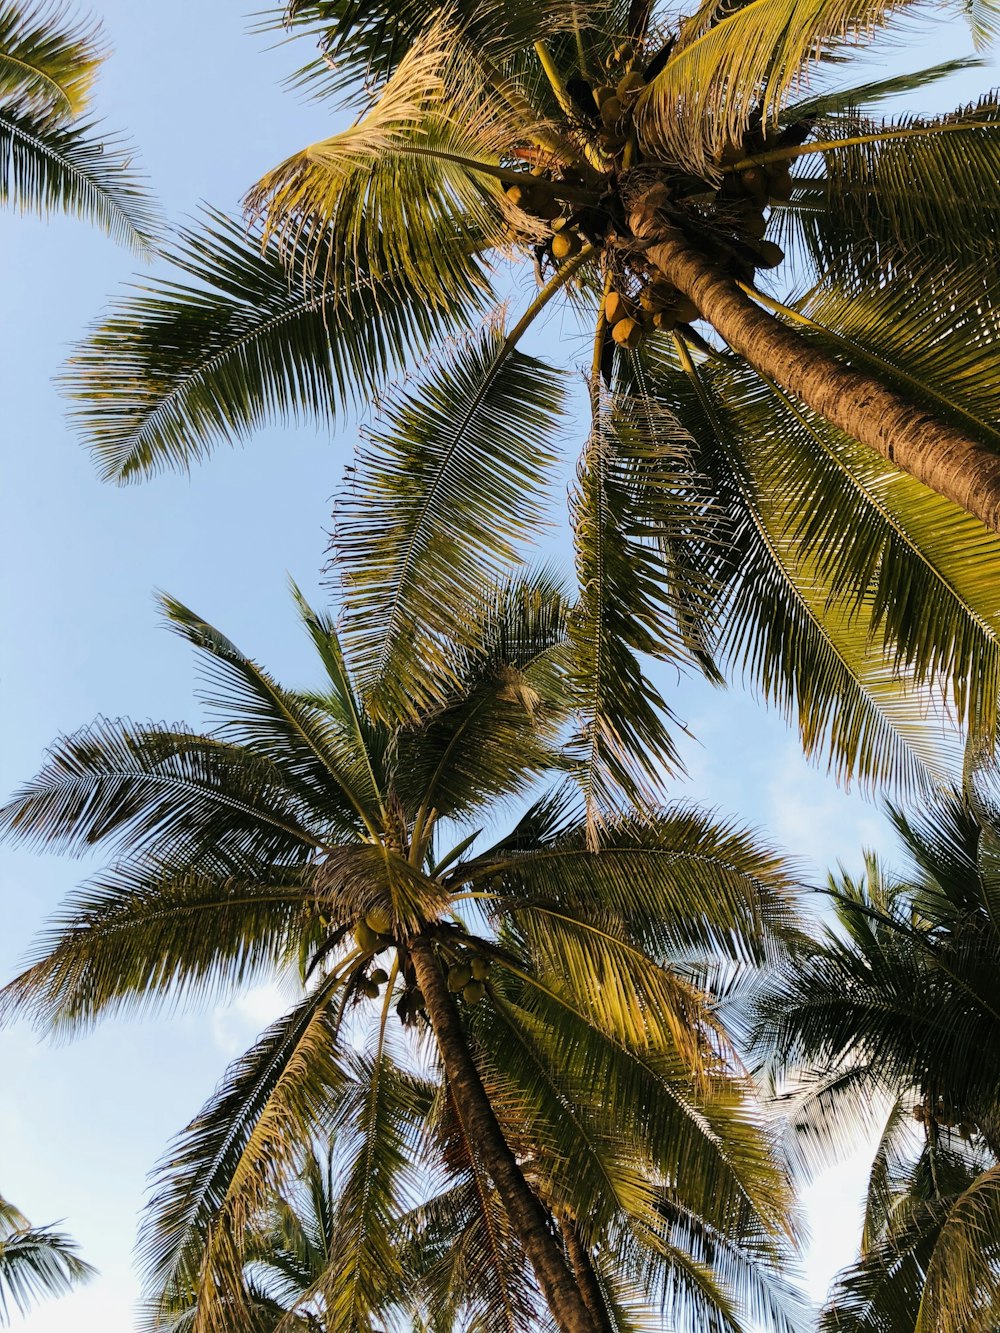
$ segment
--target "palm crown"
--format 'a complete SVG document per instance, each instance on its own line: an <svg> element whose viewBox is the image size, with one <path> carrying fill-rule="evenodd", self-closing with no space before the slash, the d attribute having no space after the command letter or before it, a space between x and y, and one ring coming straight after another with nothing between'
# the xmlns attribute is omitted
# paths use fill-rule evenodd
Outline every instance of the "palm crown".
<svg viewBox="0 0 1000 1333"><path fill-rule="evenodd" d="M12 833L72 850L104 842L116 851L111 867L77 895L42 942L35 962L5 990L7 1005L47 1026L78 1028L113 1010L217 992L290 967L305 979L305 994L236 1064L166 1159L144 1233L148 1276L162 1315L194 1307L196 1328L226 1327L246 1316L245 1249L253 1221L314 1136L332 1125L339 1156L338 1262L322 1273L321 1292L333 1329L368 1329L402 1290L398 1230L421 1179L448 1186L421 1232L426 1247L458 1216L486 1272L475 1274L495 1328L544 1297L559 1328L600 1328L639 1299L670 1301L674 1313L739 1327L739 1308L788 1327L795 1306L773 1269L786 1244L788 1194L731 1043L704 987L721 962L737 976L780 950L797 929L791 883L775 855L740 831L683 808L608 821L595 855L576 801L559 788L535 801L492 846L480 850L474 831L566 763L556 744L567 715L565 606L546 583L502 588L481 609L477 644L441 645L429 672L449 666L441 703L392 723L363 709L329 621L303 611L326 674L320 689L287 691L185 607L167 603L172 623L206 654L221 726L211 734L103 721L57 744L43 770L2 812ZM425 1084L397 1061L394 1010L411 1044L431 1042L445 1079L429 1111ZM374 1034L363 1058L352 1054L351 1034L367 1017ZM458 1271L437 1280L458 1304L472 1298Z"/></svg>
<svg viewBox="0 0 1000 1333"><path fill-rule="evenodd" d="M12 1204L0 1196L0 1326L9 1323L12 1310L24 1316L38 1297L59 1296L95 1275L92 1266L79 1257L77 1245L70 1237L50 1226L35 1226Z"/></svg>
<svg viewBox="0 0 1000 1333"><path fill-rule="evenodd" d="M935 768L940 743L923 716L928 695L946 688L956 717L990 734L998 695L997 537L856 440L892 415L876 392L907 398L909 420L946 433L951 460L995 447L996 344L988 333L995 267L983 257L996 221L997 105L992 96L951 116L879 120L874 109L888 94L918 91L956 65L845 89L839 83L848 43L879 27L887 7L820 0L702 7L683 23L668 5L454 2L428 15L420 5L292 4L288 21L322 40L325 56L301 75L322 96L366 84L357 123L275 168L249 197L261 225L250 233L215 213L174 248L179 277L126 300L99 323L67 371L80 423L107 476L127 479L199 456L276 415L333 415L378 393L380 403L338 507L333 547L347 602L346 636L380 644L381 680L398 680L397 706L417 688L407 669L414 622L425 628L425 656L439 636L456 637L480 579L496 575L538 530L558 432L573 401L565 371L521 344L558 299L590 327L590 427L571 504L581 594L572 621L594 805L646 795L656 774L678 763L674 731L643 657L698 663L711 677L742 668L760 693L797 718L807 752L828 757L840 775L913 789ZM510 325L494 310L507 273L529 272L534 259L542 285ZM871 407L865 422L831 417L826 392L847 403L858 381ZM822 379L822 395L783 374L792 361ZM796 261L763 273L779 255L774 236ZM387 377L419 369L387 394Z"/></svg>
<svg viewBox="0 0 1000 1333"><path fill-rule="evenodd" d="M784 1066L810 1071L797 1107L796 1139L826 1151L846 1145L859 1124L872 1126L872 1111L887 1111L871 1173L861 1257L834 1286L821 1325L826 1330L892 1329L946 1333L995 1327L1000 1304L996 1267L1000 1185L1000 1105L997 1098L1000 1038L997 1014L998 933L996 813L974 786L932 802L915 821L896 811L893 817L911 865L904 879L892 879L870 858L866 879L856 882L845 877L830 884L837 922L808 953L789 967L760 1012L761 1037Z"/></svg>

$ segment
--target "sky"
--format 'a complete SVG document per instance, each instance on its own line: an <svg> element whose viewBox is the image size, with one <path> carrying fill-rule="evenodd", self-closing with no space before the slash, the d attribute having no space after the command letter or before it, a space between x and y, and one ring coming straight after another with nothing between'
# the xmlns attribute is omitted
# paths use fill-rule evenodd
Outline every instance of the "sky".
<svg viewBox="0 0 1000 1333"><path fill-rule="evenodd" d="M102 484L69 428L53 379L75 341L117 288L135 277L136 260L83 223L0 214L0 299L7 314L0 337L0 497L0 791L6 793L35 772L50 741L100 715L198 723L193 656L160 624L153 593L160 588L185 601L287 682L309 684L310 655L286 590L290 574L319 603L332 494L358 435L355 424L263 430L247 450L223 451L188 476L170 474L124 490ZM131 1263L137 1217L155 1161L208 1095L225 1067L283 1007L278 987L263 985L228 1005L201 1012L115 1020L68 1044L40 1043L24 1025L0 1031L0 1191L39 1224L62 1219L102 1276L88 1287L13 1323L33 1333L126 1333L139 1286ZM96 6L114 50L102 73L96 106L112 128L128 128L167 219L181 223L204 201L232 211L251 182L282 157L338 127L329 108L302 102L279 85L296 64L295 54L250 31L250 0L172 0L168 5L106 0ZM671 683L671 702L697 739L686 745L688 780L676 792L761 826L796 858L814 884L839 860L858 869L865 845L889 855L892 843L877 808L804 763L789 728L735 687L723 693L698 682ZM46 916L93 865L0 848L0 979L13 976ZM807 1290L819 1300L832 1274L855 1251L865 1150L816 1181L805 1199L814 1239L803 1266ZM938 23L925 47L894 50L891 67L923 65L970 48L963 26ZM954 105L996 81L983 69L952 90ZM542 338L568 338L570 332L552 320Z"/></svg>

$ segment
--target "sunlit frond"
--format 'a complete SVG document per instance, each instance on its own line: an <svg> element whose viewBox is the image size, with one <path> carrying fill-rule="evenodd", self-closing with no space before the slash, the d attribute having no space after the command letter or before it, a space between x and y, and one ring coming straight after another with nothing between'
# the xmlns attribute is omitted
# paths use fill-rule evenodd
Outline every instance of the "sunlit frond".
<svg viewBox="0 0 1000 1333"><path fill-rule="evenodd" d="M66 5L54 5L41 0L24 3L7 0L0 7L0 101L17 105L30 118L56 123L78 115L86 108L96 72L105 54L100 26L91 20L73 19Z"/></svg>

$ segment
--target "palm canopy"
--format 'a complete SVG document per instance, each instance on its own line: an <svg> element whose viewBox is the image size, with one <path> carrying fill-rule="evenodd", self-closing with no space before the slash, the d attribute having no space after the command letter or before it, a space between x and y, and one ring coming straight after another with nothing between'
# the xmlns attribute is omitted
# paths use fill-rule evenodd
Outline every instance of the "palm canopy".
<svg viewBox="0 0 1000 1333"><path fill-rule="evenodd" d="M97 124L86 119L94 78L105 53L98 25L73 19L65 6L4 0L0 5L0 201L22 210L45 214L55 209L82 216L141 254L149 255L156 241L156 217L141 178L132 168L133 150L118 136L99 133Z"/></svg>
<svg viewBox="0 0 1000 1333"><path fill-rule="evenodd" d="M782 982L762 1004L759 1031L781 1067L806 1071L796 1101L795 1137L806 1150L828 1152L845 1145L860 1122L872 1126L879 1108L885 1115L870 1179L861 1257L834 1284L822 1322L824 1330L885 1329L922 1333L994 1328L1000 1315L1000 1193L1000 1104L997 1091L1000 1066L1000 922L997 916L997 813L974 787L938 799L915 820L892 813L911 867L903 880L888 877L871 858L866 879L831 881L835 922L814 947L784 971Z"/></svg>
<svg viewBox="0 0 1000 1333"><path fill-rule="evenodd" d="M324 672L311 692L287 690L185 607L166 602L170 623L204 654L218 726L212 733L104 720L57 743L41 772L3 808L2 823L13 836L74 852L102 844L114 853L109 868L77 892L40 942L34 961L4 992L5 1007L53 1030L79 1030L107 1013L228 993L258 976L290 973L303 979L303 994L236 1064L164 1160L144 1229L143 1252L153 1304L165 1320L192 1307L196 1330L247 1326L247 1239L262 1207L293 1177L307 1144L332 1132L338 1155L338 1258L315 1287L334 1330L375 1328L402 1291L400 1228L423 1206L411 1249L426 1268L419 1291L459 1305L485 1301L484 1327L509 1329L544 1296L559 1327L601 1327L597 1315L569 1325L538 1274L537 1241L523 1217L535 1217L577 1292L589 1282L618 1328L629 1328L642 1300L666 1303L680 1324L737 1329L754 1317L790 1329L796 1306L775 1270L788 1245L788 1191L731 1042L704 986L714 970L751 974L798 933L794 886L777 855L745 832L685 807L607 819L596 853L559 744L571 708L565 602L546 581L498 587L459 643L438 644L426 672L448 671L430 706L392 722L365 709L354 681L371 663L347 665L331 621L302 608ZM500 826L510 810L510 831L490 841L476 831ZM445 1076L417 1077L420 1052ZM447 1258L443 1237L461 1228L462 1244ZM539 779L558 784L538 798Z"/></svg>
<svg viewBox="0 0 1000 1333"><path fill-rule="evenodd" d="M742 671L756 691L797 721L804 746L847 778L912 790L940 774L938 726L928 727L927 698L945 693L954 717L992 732L1000 683L997 536L853 439L716 336L694 305L652 268L628 221L648 200L726 289L812 353L837 356L993 449L998 361L988 315L994 300L998 107L995 97L942 118L879 118L882 98L927 87L963 62L845 88L849 47L909 7L821 0L701 7L683 23L669 4L454 1L428 13L423 5L317 2L291 5L287 20L325 49L301 77L322 97L352 92L357 121L274 169L251 194L252 230L214 214L175 244L176 277L116 304L76 353L65 376L81 429L106 477L127 480L199 457L277 417L333 417L376 396L379 404L338 506L333 556L345 579L346 633L381 642L386 675L406 690L407 626L420 620L430 637L455 635L471 588L522 552L539 523L558 438L579 404L565 370L580 343L567 337L565 361L527 351L525 340L560 300L589 334L590 425L571 504L581 596L572 631L590 693L579 747L590 754L594 802L645 795L655 771L677 766L676 735L645 665L647 654L721 675ZM542 282L509 321L497 303L532 267Z"/></svg>
<svg viewBox="0 0 1000 1333"><path fill-rule="evenodd" d="M0 1325L8 1325L12 1311L25 1315L38 1298L63 1295L78 1283L86 1282L96 1271L79 1256L76 1244L70 1237L52 1227L36 1227L12 1204L0 1196Z"/></svg>

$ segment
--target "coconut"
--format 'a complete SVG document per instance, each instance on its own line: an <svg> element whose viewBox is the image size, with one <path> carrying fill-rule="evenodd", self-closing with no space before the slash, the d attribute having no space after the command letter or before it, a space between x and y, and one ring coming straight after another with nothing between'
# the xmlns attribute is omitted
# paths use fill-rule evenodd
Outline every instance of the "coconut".
<svg viewBox="0 0 1000 1333"><path fill-rule="evenodd" d="M766 172L761 166L752 166L744 169L739 173L740 184L745 193L751 197L763 207L766 203L769 196L770 182Z"/></svg>
<svg viewBox="0 0 1000 1333"><path fill-rule="evenodd" d="M392 922L390 915L384 908L379 907L371 910L365 914L365 922L377 935L386 935L391 929Z"/></svg>
<svg viewBox="0 0 1000 1333"><path fill-rule="evenodd" d="M609 323L614 324L623 319L632 317L635 311L634 303L618 291L610 291L605 299L604 306L605 315Z"/></svg>
<svg viewBox="0 0 1000 1333"><path fill-rule="evenodd" d="M601 106L601 115L604 125L610 130L614 129L621 119L623 111L622 103L618 97L614 95L606 99Z"/></svg>
<svg viewBox="0 0 1000 1333"><path fill-rule="evenodd" d="M738 229L743 236L753 240L761 240L765 238L767 223L763 215L755 211L740 219Z"/></svg>
<svg viewBox="0 0 1000 1333"><path fill-rule="evenodd" d="M376 952L382 946L379 936L365 921L360 921L354 931L354 938L359 948L366 953Z"/></svg>
<svg viewBox="0 0 1000 1333"><path fill-rule="evenodd" d="M646 85L640 73L636 71L630 71L619 82L616 89L617 98L621 101L636 94Z"/></svg>
<svg viewBox="0 0 1000 1333"><path fill-rule="evenodd" d="M605 84L595 87L593 95L598 107L603 107L604 102L610 98L615 96L615 90L614 86Z"/></svg>
<svg viewBox="0 0 1000 1333"><path fill-rule="evenodd" d="M563 229L554 235L551 242L551 250L553 257L557 260L563 260L575 254L580 250L581 244L579 236L571 230Z"/></svg>
<svg viewBox="0 0 1000 1333"><path fill-rule="evenodd" d="M694 302L684 294L679 293L672 303L678 323L689 323L693 320L700 318L700 312Z"/></svg>
<svg viewBox="0 0 1000 1333"><path fill-rule="evenodd" d="M363 982L360 989L367 998L373 999L378 997L380 992L379 987L373 980Z"/></svg>
<svg viewBox="0 0 1000 1333"><path fill-rule="evenodd" d="M479 980L471 980L463 989L462 993L464 1001L469 1004L476 1004L482 999L485 992L485 986L483 982Z"/></svg>
<svg viewBox="0 0 1000 1333"><path fill-rule="evenodd" d="M388 974L383 968L377 968L370 973L369 980L376 985L384 984L388 979Z"/></svg>
<svg viewBox="0 0 1000 1333"><path fill-rule="evenodd" d="M612 327L612 336L619 345L630 349L638 346L642 338L642 325L636 320L629 318L625 318L616 322Z"/></svg>
<svg viewBox="0 0 1000 1333"><path fill-rule="evenodd" d="M473 979L477 981L484 981L488 974L490 969L490 960L478 956L472 958L470 962L470 968Z"/></svg>
<svg viewBox="0 0 1000 1333"><path fill-rule="evenodd" d="M767 240L762 240L753 242L752 249L758 258L755 262L757 267L768 268L774 268L782 262L785 256L781 247L775 243Z"/></svg>
<svg viewBox="0 0 1000 1333"><path fill-rule="evenodd" d="M664 332L673 330L679 321L678 320L676 311L673 307L667 306L653 313L652 322L653 328L659 331Z"/></svg>
<svg viewBox="0 0 1000 1333"><path fill-rule="evenodd" d="M458 964L451 967L448 972L447 983L449 990L456 992L462 991L472 980L472 972L470 967L464 964Z"/></svg>

